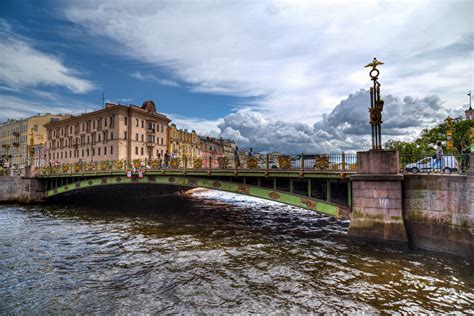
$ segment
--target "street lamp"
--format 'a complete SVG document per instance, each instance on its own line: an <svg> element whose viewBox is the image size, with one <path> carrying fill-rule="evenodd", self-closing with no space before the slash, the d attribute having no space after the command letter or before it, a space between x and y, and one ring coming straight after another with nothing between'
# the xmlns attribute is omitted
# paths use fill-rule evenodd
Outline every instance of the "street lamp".
<svg viewBox="0 0 474 316"><path fill-rule="evenodd" d="M375 67L385 64L375 58L374 58L372 62L364 67L372 67L369 73L370 78L373 82L373 86L370 89L370 98L371 98L369 111L370 115L370 120L372 136L372 150L375 151L382 150L381 131L382 118L382 114L384 102L380 97L380 83L378 82L379 70Z"/></svg>

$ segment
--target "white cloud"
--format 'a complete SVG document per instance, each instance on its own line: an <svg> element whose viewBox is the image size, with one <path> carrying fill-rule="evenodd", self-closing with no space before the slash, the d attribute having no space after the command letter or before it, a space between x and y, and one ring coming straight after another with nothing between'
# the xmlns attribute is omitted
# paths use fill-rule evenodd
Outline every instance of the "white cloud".
<svg viewBox="0 0 474 316"><path fill-rule="evenodd" d="M361 68L375 56L386 63L382 68L383 93L407 94L419 97L435 93L448 102L443 107L457 106L465 101L464 90L468 89L473 80L472 19L473 1L432 2L428 1L391 2L303 1L134 1L105 1L73 2L64 10L70 20L83 26L92 33L109 37L127 48L120 51L137 59L168 70L177 78L189 84L193 91L258 97L250 106L281 120L311 123L330 110L341 97L370 84L367 71Z"/></svg>
<svg viewBox="0 0 474 316"><path fill-rule="evenodd" d="M208 136L212 136L216 137L219 135L220 131L218 127L219 124L223 123L223 119L211 120L204 119L200 118L190 117L186 117L181 115L170 113L165 114L172 120L171 124L175 124L179 129L186 129L189 131L195 130L199 135Z"/></svg>
<svg viewBox="0 0 474 316"><path fill-rule="evenodd" d="M371 147L368 106L364 104L369 98L368 91L360 90L343 99L332 111L314 124L298 123L279 120L267 115L246 109L227 115L218 126L220 130L219 136L233 139L242 147L252 147L260 151L276 151L290 153L324 153L353 152L359 150L366 150ZM389 139L407 140L416 138L422 128L427 128L440 123L448 116L456 117L462 114L463 109L448 110L443 107L443 103L438 96L426 96L422 98L417 98L409 96L402 98L386 95L384 99L385 103L383 113L382 138L383 144Z"/></svg>
<svg viewBox="0 0 474 316"><path fill-rule="evenodd" d="M132 77L143 81L153 81L159 83L160 85L172 87L180 87L180 86L176 81L165 79L161 79L156 76L152 74L144 74L138 71L137 71L129 75Z"/></svg>
<svg viewBox="0 0 474 316"><path fill-rule="evenodd" d="M90 81L82 79L78 77L79 73L73 69L65 66L61 60L53 55L44 53L34 47L30 41L14 33L8 23L0 19L0 82L4 85L11 89L16 90L27 87L36 87L41 85L48 86L61 86L66 88L75 93L84 93L91 90L95 87Z"/></svg>

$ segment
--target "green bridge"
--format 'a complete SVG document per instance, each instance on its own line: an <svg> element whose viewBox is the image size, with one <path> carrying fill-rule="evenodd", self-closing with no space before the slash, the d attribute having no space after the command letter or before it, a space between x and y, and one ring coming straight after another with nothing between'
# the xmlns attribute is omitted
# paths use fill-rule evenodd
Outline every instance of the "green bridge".
<svg viewBox="0 0 474 316"><path fill-rule="evenodd" d="M102 170L78 172L53 172L36 176L45 186L44 196L47 198L75 191L105 186L144 184L152 185L173 186L178 190L195 188L199 187L241 194L265 199L300 207L335 216L347 214L351 206L351 192L349 176L355 172L325 172L298 170L294 171L288 170L225 170L148 169L132 172L111 170L106 172Z"/></svg>

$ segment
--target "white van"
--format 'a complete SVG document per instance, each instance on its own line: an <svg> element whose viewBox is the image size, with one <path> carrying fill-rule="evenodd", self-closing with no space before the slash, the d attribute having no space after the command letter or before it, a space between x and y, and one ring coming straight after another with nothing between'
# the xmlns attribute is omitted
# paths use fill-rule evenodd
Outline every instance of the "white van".
<svg viewBox="0 0 474 316"><path fill-rule="evenodd" d="M414 173L423 172L429 172L442 171L445 173L449 174L452 172L458 171L458 163L455 156L443 156L441 161L434 157L427 157L422 159L415 163L407 164L405 167L405 171Z"/></svg>

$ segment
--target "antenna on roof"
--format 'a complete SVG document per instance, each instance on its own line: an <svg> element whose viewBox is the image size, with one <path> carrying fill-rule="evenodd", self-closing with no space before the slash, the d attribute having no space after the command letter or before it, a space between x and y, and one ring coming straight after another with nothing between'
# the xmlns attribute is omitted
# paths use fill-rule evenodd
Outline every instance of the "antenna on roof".
<svg viewBox="0 0 474 316"><path fill-rule="evenodd" d="M105 92L103 89L102 96L102 107L105 106Z"/></svg>

